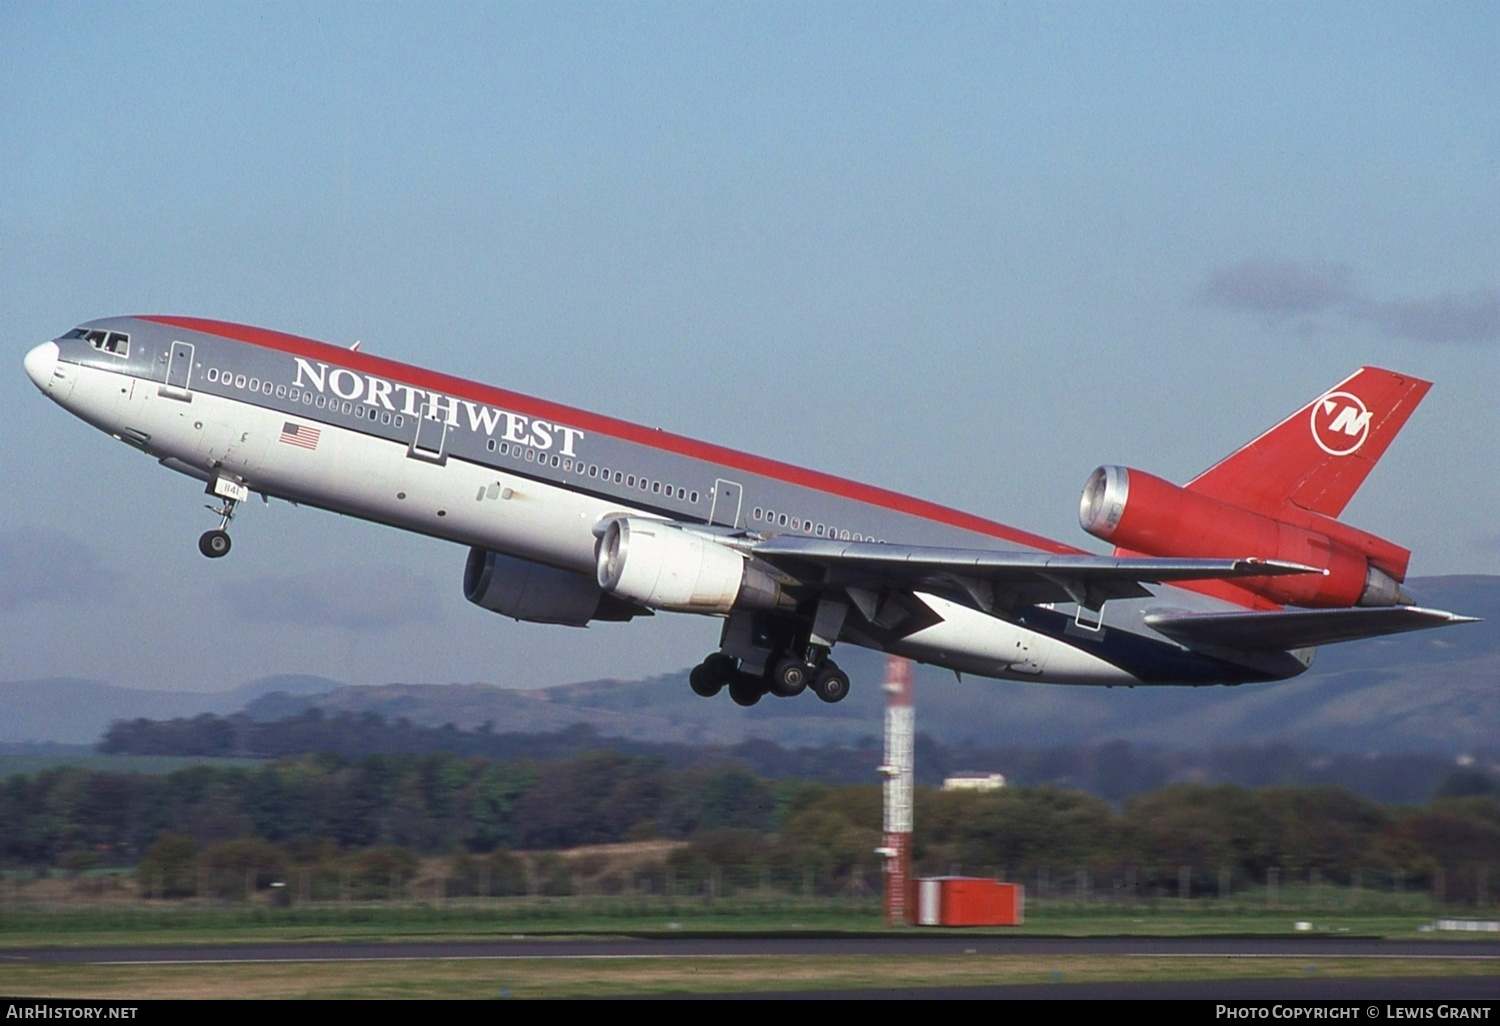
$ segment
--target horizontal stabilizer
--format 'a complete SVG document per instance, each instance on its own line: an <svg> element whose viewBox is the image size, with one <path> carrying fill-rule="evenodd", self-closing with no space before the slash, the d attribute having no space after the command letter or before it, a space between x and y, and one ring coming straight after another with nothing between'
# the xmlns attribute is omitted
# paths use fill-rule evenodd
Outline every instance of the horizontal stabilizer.
<svg viewBox="0 0 1500 1026"><path fill-rule="evenodd" d="M1291 609L1276 611L1211 613L1149 612L1143 617L1147 626L1179 642L1194 646L1211 646L1242 650L1290 650L1463 623L1477 622L1477 618L1411 606L1375 608Z"/></svg>

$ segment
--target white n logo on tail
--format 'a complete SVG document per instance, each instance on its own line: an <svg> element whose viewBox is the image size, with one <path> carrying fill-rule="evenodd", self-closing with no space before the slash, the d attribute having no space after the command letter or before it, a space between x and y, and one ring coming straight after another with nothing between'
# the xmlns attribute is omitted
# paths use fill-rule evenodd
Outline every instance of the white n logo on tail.
<svg viewBox="0 0 1500 1026"><path fill-rule="evenodd" d="M1349 455L1360 448L1368 436L1372 414L1359 397L1347 392L1329 392L1312 405L1311 427L1314 440L1328 454L1338 456Z"/></svg>

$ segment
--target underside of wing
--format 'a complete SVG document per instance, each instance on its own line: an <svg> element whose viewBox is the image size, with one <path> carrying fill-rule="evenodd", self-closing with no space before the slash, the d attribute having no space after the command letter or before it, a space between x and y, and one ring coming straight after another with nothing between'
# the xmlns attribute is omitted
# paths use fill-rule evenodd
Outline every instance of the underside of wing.
<svg viewBox="0 0 1500 1026"><path fill-rule="evenodd" d="M1329 609L1291 609L1272 611L1214 613L1148 612L1144 619L1147 626L1183 644L1245 650L1271 649L1288 650L1477 621L1473 618L1442 611L1409 606Z"/></svg>
<svg viewBox="0 0 1500 1026"><path fill-rule="evenodd" d="M759 543L750 548L752 554L806 583L818 583L850 590L896 587L913 590L962 591L989 613L1042 603L1073 602L1097 611L1107 600L1150 596L1146 585L1180 581L1313 573L1319 570L1295 563L1248 559L1117 557L1025 551L998 551L893 545L779 536Z"/></svg>

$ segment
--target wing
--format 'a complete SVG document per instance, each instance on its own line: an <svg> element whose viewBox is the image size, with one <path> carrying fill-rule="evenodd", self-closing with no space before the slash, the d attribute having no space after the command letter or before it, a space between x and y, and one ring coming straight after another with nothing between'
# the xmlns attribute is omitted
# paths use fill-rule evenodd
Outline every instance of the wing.
<svg viewBox="0 0 1500 1026"><path fill-rule="evenodd" d="M1214 613L1148 612L1143 619L1146 625L1175 640L1191 646L1211 646L1243 650L1274 649L1289 650L1462 623L1477 622L1475 618L1410 605L1378 608L1292 609L1277 611Z"/></svg>
<svg viewBox="0 0 1500 1026"><path fill-rule="evenodd" d="M893 545L781 536L751 545L749 553L804 583L840 588L862 607L861 594L889 588L964 593L986 612L1006 611L1019 606L1053 602L1073 602L1097 611L1106 600L1151 596L1145 585L1182 581L1323 572L1315 568L1287 562L1250 559L1128 558L1026 551L998 551Z"/></svg>

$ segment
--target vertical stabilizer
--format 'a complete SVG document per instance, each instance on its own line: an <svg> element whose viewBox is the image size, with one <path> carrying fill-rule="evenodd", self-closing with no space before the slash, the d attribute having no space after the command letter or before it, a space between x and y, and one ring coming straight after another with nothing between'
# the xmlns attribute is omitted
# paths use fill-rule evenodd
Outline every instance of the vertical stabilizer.
<svg viewBox="0 0 1500 1026"><path fill-rule="evenodd" d="M1240 450L1210 468L1186 486L1187 490L1271 516L1289 504L1332 518L1338 517L1431 386L1428 381L1378 368L1364 367Z"/></svg>

